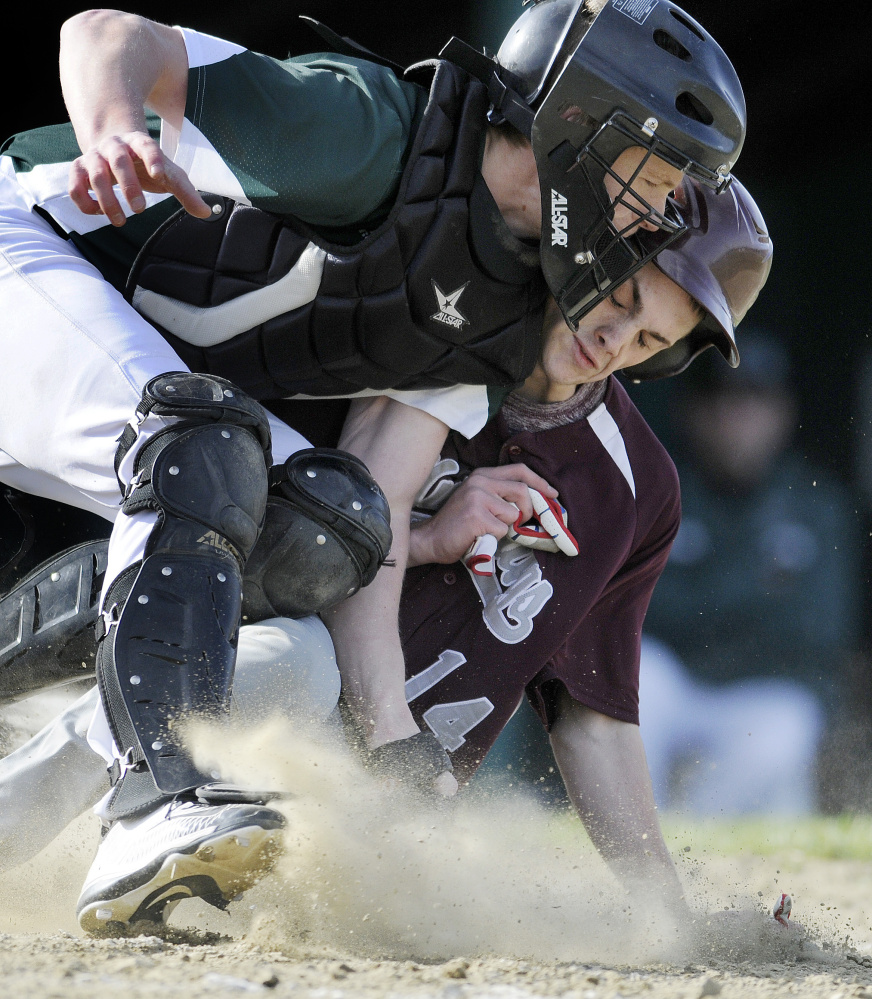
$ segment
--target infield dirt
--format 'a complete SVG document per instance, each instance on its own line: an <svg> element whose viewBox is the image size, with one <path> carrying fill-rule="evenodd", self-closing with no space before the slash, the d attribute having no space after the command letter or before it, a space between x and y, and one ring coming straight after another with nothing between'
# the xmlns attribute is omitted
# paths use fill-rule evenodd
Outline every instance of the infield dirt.
<svg viewBox="0 0 872 999"><path fill-rule="evenodd" d="M222 913L191 900L179 904L163 934L84 939L75 924L74 905L97 841L97 819L86 814L38 857L0 877L0 980L8 996L117 997L216 996L255 993L322 999L417 996L444 999L519 999L538 996L596 999L642 995L655 999L760 996L872 997L872 930L868 910L868 865L864 862L813 858L789 849L775 856L705 854L689 835L669 840L696 920L680 930L655 903L638 892L620 890L576 823L522 799L461 798L442 808L411 801L399 808L397 794L367 780L347 759L310 740L299 740L277 727L266 727L254 739L236 740L230 770L234 777L292 786L296 795L281 806L288 816L286 852L272 876ZM794 927L785 931L767 913L782 889L794 897ZM200 732L195 742L206 757L228 746L226 736Z"/></svg>

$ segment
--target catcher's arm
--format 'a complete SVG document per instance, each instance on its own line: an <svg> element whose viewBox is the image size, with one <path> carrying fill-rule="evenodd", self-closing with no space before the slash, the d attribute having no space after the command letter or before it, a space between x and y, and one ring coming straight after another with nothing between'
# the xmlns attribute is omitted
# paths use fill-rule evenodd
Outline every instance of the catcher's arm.
<svg viewBox="0 0 872 999"><path fill-rule="evenodd" d="M125 216L113 186L117 184L124 198L135 213L145 209L143 191L172 193L193 216L207 218L211 212L184 172L167 157L147 131L144 108L148 107L178 130L182 124L186 102L188 62L184 39L179 31L144 18L114 10L90 10L70 18L61 28L60 73L64 99L82 154L71 165L69 181L70 198L85 215L106 215L114 226L124 225Z"/></svg>

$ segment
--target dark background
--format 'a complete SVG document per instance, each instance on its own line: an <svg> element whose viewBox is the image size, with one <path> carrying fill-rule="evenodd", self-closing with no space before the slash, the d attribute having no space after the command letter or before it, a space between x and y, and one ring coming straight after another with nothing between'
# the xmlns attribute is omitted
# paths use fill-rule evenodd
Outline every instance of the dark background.
<svg viewBox="0 0 872 999"><path fill-rule="evenodd" d="M871 420L863 414L863 368L872 357L872 314L868 298L870 266L870 200L866 175L872 144L862 94L870 35L869 8L856 2L825 7L810 15L808 6L784 2L683 0L684 9L711 31L733 61L744 86L748 108L748 138L736 173L756 198L769 225L776 249L774 269L749 322L774 330L789 346L798 370L802 414L799 441L802 448L858 491L858 519L868 520L863 481L867 459L862 453ZM320 48L319 39L296 19L303 12L402 64L434 56L453 33L492 52L521 9L520 0L446 0L433 4L386 0L378 4L352 4L338 0L291 0L285 3L219 5L144 3L131 8L138 13L169 23L199 28L278 57ZM83 7L60 3L38 11L39 22L15 40L3 114L4 134L65 118L57 77L57 38L62 21ZM673 387L664 383L633 391L638 403L669 445L669 401Z"/></svg>

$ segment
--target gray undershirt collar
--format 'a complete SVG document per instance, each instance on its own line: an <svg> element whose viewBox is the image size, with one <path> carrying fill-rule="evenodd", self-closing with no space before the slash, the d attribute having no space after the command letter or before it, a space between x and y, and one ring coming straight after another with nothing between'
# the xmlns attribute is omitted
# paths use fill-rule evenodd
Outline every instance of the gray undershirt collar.
<svg viewBox="0 0 872 999"><path fill-rule="evenodd" d="M608 379L579 386L574 395L565 401L545 403L532 401L516 392L510 393L502 405L501 412L508 429L513 433L524 431L540 431L552 429L577 422L589 416L603 400L607 389Z"/></svg>

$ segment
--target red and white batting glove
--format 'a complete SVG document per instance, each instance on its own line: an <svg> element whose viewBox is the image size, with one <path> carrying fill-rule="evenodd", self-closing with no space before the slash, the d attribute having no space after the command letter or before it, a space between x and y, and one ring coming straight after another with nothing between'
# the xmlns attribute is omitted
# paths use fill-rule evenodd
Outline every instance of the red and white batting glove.
<svg viewBox="0 0 872 999"><path fill-rule="evenodd" d="M497 538L490 534L480 536L476 539L463 556L464 564L473 575L493 577L494 565L494 558L498 544Z"/></svg>
<svg viewBox="0 0 872 999"><path fill-rule="evenodd" d="M556 500L548 499L532 487L528 488L534 511L534 517L522 525L520 513L514 524L508 529L507 537L520 545L539 550L562 553L572 557L579 553L579 546L567 527L568 518L565 508ZM464 563L471 573L480 576L493 576L494 558L497 547L497 539L491 535L482 535L475 540L463 557Z"/></svg>
<svg viewBox="0 0 872 999"><path fill-rule="evenodd" d="M785 927L789 925L788 921L792 910L792 899L790 895L786 893L781 893L780 897L775 903L772 909L772 914L775 920Z"/></svg>
<svg viewBox="0 0 872 999"><path fill-rule="evenodd" d="M568 529L567 525L568 521L566 509L555 499L549 499L533 488L528 488L534 511L534 517L522 525L519 518L509 529L507 537L521 545L540 550L554 552L561 552L568 556L576 556L579 551L578 543Z"/></svg>

